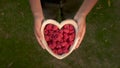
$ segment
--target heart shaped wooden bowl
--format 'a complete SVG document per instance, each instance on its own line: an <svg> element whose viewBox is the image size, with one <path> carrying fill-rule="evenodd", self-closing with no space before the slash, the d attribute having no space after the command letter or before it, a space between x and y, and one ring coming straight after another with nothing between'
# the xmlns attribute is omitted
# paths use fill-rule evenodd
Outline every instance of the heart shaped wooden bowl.
<svg viewBox="0 0 120 68"><path fill-rule="evenodd" d="M42 38L42 42L45 47L45 48L50 54L58 59L62 59L66 57L71 54L74 49L75 49L76 45L77 45L78 39L76 36L78 27L77 24L74 20L70 19L65 20L60 23L57 22L57 21L50 19L46 19L48 20L43 21L41 28ZM73 44L70 46L68 53L60 54L62 55L56 54L54 53L50 47L49 47L47 42L46 41L44 33L44 30L47 24L48 25L49 24L52 24L56 26L60 29L64 26L64 25L69 24L73 26L75 31L75 36Z"/></svg>

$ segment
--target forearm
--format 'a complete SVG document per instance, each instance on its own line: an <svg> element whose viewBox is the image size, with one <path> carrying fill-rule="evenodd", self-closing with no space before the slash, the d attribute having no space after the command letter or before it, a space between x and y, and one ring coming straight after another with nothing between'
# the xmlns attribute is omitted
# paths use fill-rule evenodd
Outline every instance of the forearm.
<svg viewBox="0 0 120 68"><path fill-rule="evenodd" d="M29 0L30 2L31 9L34 17L36 19L43 19L44 17L41 5L41 1L39 0Z"/></svg>
<svg viewBox="0 0 120 68"><path fill-rule="evenodd" d="M82 16L86 17L91 10L94 6L96 4L97 0L84 0L84 1L80 8L76 14L74 18L74 19L78 19L81 15Z"/></svg>

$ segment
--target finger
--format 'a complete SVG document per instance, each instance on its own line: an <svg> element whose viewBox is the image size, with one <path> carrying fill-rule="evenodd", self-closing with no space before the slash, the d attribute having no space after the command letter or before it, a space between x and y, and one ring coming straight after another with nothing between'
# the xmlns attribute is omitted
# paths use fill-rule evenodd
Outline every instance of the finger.
<svg viewBox="0 0 120 68"><path fill-rule="evenodd" d="M40 19L36 19L34 25L34 31L36 38L38 42L44 50L45 48L41 40L42 39L41 30L40 32L42 21L44 21Z"/></svg>
<svg viewBox="0 0 120 68"><path fill-rule="evenodd" d="M82 34L81 35L78 41L76 48L77 48L81 45L80 44L82 41L84 37L86 30L86 25L85 25L82 31L80 31L82 32L78 34Z"/></svg>
<svg viewBox="0 0 120 68"><path fill-rule="evenodd" d="M40 27L41 29L40 24L38 25L39 24L35 24L34 29L35 34L40 38Z"/></svg>
<svg viewBox="0 0 120 68"><path fill-rule="evenodd" d="M77 25L79 25L77 36L79 38L80 38L81 32L82 32L84 27L85 27L85 23L81 23Z"/></svg>
<svg viewBox="0 0 120 68"><path fill-rule="evenodd" d="M81 40L79 39L76 47L75 48L75 49L79 47L80 43L79 41Z"/></svg>
<svg viewBox="0 0 120 68"><path fill-rule="evenodd" d="M80 39L78 41L76 48L78 48L84 37L86 31L86 27L85 26L82 32L83 32L81 35Z"/></svg>
<svg viewBox="0 0 120 68"><path fill-rule="evenodd" d="M78 48L80 45L82 41L85 34L85 30L84 32L78 41L76 48Z"/></svg>
<svg viewBox="0 0 120 68"><path fill-rule="evenodd" d="M45 48L40 38L39 36L38 38L38 35L36 33L35 31L35 35L38 42L44 50Z"/></svg>

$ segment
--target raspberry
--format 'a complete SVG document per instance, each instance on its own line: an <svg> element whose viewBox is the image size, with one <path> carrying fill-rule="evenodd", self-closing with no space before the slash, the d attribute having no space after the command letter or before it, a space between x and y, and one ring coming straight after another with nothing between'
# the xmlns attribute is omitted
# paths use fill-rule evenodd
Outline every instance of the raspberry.
<svg viewBox="0 0 120 68"><path fill-rule="evenodd" d="M72 45L73 43L73 41L71 41L70 40L69 45Z"/></svg>
<svg viewBox="0 0 120 68"><path fill-rule="evenodd" d="M69 29L69 24L67 24L63 26L63 28L68 29Z"/></svg>
<svg viewBox="0 0 120 68"><path fill-rule="evenodd" d="M72 30L69 30L69 33L74 33L76 31Z"/></svg>
<svg viewBox="0 0 120 68"><path fill-rule="evenodd" d="M52 24L48 24L46 27L47 30L51 30L53 25Z"/></svg>
<svg viewBox="0 0 120 68"><path fill-rule="evenodd" d="M63 42L62 45L64 48L67 44L67 42Z"/></svg>
<svg viewBox="0 0 120 68"><path fill-rule="evenodd" d="M62 44L58 41L55 43L58 45Z"/></svg>
<svg viewBox="0 0 120 68"><path fill-rule="evenodd" d="M74 30L74 28L71 24L69 27L70 30Z"/></svg>
<svg viewBox="0 0 120 68"><path fill-rule="evenodd" d="M54 25L53 28L53 30L58 30L57 26Z"/></svg>
<svg viewBox="0 0 120 68"><path fill-rule="evenodd" d="M46 36L48 34L48 30L44 29L46 30L44 32Z"/></svg>
<svg viewBox="0 0 120 68"><path fill-rule="evenodd" d="M69 33L69 29L65 29L63 30L65 33Z"/></svg>
<svg viewBox="0 0 120 68"><path fill-rule="evenodd" d="M57 55L58 53L59 55L63 53L63 50L62 49L58 49L57 51Z"/></svg>
<svg viewBox="0 0 120 68"><path fill-rule="evenodd" d="M60 45L56 45L57 50L58 49L61 49L62 46Z"/></svg>
<svg viewBox="0 0 120 68"><path fill-rule="evenodd" d="M62 40L62 39L59 35L57 39L55 40L60 41Z"/></svg>
<svg viewBox="0 0 120 68"><path fill-rule="evenodd" d="M52 49L54 49L56 46L57 45L51 44L49 45L48 46Z"/></svg>
<svg viewBox="0 0 120 68"><path fill-rule="evenodd" d="M63 30L62 28L59 32L59 33L63 34Z"/></svg>
<svg viewBox="0 0 120 68"><path fill-rule="evenodd" d="M45 36L45 40L48 41L49 41L50 37L49 39L49 36Z"/></svg>
<svg viewBox="0 0 120 68"><path fill-rule="evenodd" d="M64 34L63 37L64 35L64 40L67 40L69 38L67 34L65 32Z"/></svg>
<svg viewBox="0 0 120 68"><path fill-rule="evenodd" d="M73 32L70 36L69 34L69 41L73 41L75 36Z"/></svg>
<svg viewBox="0 0 120 68"><path fill-rule="evenodd" d="M60 35L58 36L62 38L63 36L63 34L62 33L57 34Z"/></svg>
<svg viewBox="0 0 120 68"><path fill-rule="evenodd" d="M57 50L55 49L51 50L56 54L57 54Z"/></svg>
<svg viewBox="0 0 120 68"><path fill-rule="evenodd" d="M65 53L68 53L69 51L70 50L66 49L62 51Z"/></svg>
<svg viewBox="0 0 120 68"><path fill-rule="evenodd" d="M50 40L46 42L49 44L47 45L51 45L52 43L52 41Z"/></svg>
<svg viewBox="0 0 120 68"><path fill-rule="evenodd" d="M67 49L68 49L70 45L68 44L64 47Z"/></svg>

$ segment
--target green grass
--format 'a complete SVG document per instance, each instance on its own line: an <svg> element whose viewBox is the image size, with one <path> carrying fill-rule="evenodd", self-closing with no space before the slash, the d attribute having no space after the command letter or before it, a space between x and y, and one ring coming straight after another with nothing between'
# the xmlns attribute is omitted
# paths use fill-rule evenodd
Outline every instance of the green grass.
<svg viewBox="0 0 120 68"><path fill-rule="evenodd" d="M120 2L119 0L114 1L114 0L111 1L111 6L108 6L107 1L101 0L100 0L88 16L87 19L87 29L86 34L83 41L82 42L81 46L77 49L69 56L66 58L62 60L59 60L51 56L47 51L42 49L37 42L33 32L33 25L34 25L33 21L33 17L29 6L29 2L26 0L0 0L0 7L1 5L0 12L0 68L120 68L120 48L120 22L120 10L119 6Z"/></svg>

